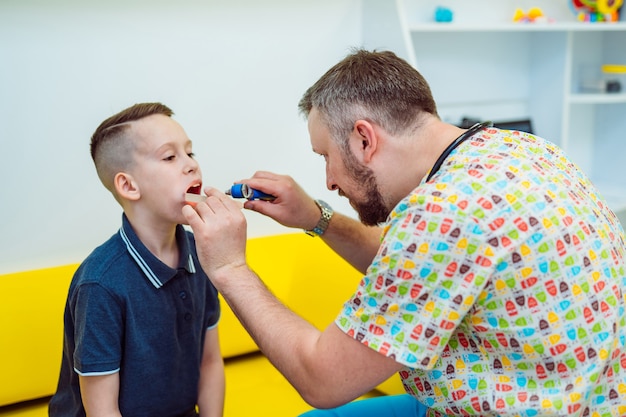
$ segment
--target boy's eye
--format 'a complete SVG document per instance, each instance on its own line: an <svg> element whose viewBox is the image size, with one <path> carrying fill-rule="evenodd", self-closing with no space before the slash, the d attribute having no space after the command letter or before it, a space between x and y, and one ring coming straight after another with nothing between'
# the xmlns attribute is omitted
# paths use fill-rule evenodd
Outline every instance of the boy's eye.
<svg viewBox="0 0 626 417"><path fill-rule="evenodd" d="M164 158L165 161L169 161L174 160L175 156L173 155L171 155Z"/></svg>
<svg viewBox="0 0 626 417"><path fill-rule="evenodd" d="M195 158L196 154L195 156L195 153L191 152L187 154L190 158Z"/></svg>

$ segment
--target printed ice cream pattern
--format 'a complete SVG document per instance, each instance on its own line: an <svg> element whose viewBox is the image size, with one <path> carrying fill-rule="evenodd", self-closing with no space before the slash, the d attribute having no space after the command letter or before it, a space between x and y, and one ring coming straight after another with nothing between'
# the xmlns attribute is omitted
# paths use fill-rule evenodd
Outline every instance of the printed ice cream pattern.
<svg viewBox="0 0 626 417"><path fill-rule="evenodd" d="M344 332L408 367L400 373L407 390L433 409L430 414L468 415L536 416L541 415L626 416L626 316L623 290L626 286L624 233L618 221L585 175L552 144L533 135L490 128L477 134L453 152L439 172L428 183L424 182L394 208L385 227L382 246L358 289L336 321Z"/></svg>

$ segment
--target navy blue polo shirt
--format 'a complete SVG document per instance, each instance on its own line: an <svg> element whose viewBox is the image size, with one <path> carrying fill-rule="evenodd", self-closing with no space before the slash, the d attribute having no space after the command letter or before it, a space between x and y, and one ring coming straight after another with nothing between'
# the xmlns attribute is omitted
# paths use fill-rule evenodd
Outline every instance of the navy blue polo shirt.
<svg viewBox="0 0 626 417"><path fill-rule="evenodd" d="M153 255L138 238L124 214L122 224L118 233L92 252L78 268L70 286L64 317L64 344L62 364L58 388L49 405L50 417L85 416L79 389L78 374L86 376L105 375L119 372L120 382L119 404L121 412L125 417L146 416L179 416L194 408L197 401L200 366L206 330L217 325L220 313L217 292L201 268L197 256L193 234L179 225L175 233L180 255L179 267L173 270Z"/></svg>

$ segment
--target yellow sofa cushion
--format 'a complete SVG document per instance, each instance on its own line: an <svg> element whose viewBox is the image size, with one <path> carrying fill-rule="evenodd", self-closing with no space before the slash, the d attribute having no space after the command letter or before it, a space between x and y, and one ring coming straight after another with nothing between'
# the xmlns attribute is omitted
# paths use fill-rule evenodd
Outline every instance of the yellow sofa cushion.
<svg viewBox="0 0 626 417"><path fill-rule="evenodd" d="M248 355L228 359L226 363L226 390L224 415L229 417L260 416L285 417L294 417L313 408L303 400L299 394L269 361L265 356L259 352ZM363 395L359 399L372 397L381 395L376 391L372 391Z"/></svg>

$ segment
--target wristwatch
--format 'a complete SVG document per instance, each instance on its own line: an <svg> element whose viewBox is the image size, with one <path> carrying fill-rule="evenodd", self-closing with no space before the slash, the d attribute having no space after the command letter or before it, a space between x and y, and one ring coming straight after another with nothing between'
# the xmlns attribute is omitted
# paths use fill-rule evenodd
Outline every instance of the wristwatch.
<svg viewBox="0 0 626 417"><path fill-rule="evenodd" d="M327 229L329 225L331 219L334 213L333 209L325 202L321 200L315 200L315 202L320 209L321 213L320 220L314 228L310 230L305 230L306 234L313 237L323 235Z"/></svg>

